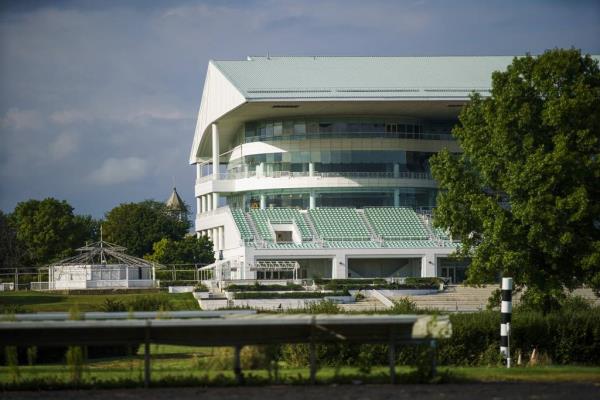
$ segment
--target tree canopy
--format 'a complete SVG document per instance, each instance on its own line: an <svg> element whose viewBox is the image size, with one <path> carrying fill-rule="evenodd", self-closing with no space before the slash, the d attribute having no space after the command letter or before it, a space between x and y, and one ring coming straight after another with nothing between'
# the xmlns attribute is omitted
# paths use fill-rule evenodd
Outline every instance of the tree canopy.
<svg viewBox="0 0 600 400"><path fill-rule="evenodd" d="M27 266L41 266L73 254L75 248L82 246L86 241L95 239L97 232L97 223L89 216L74 215L72 207L66 201L62 201L52 198L47 198L43 200L30 200L18 203L10 217L11 223L16 232L16 238L24 250L20 261Z"/></svg>
<svg viewBox="0 0 600 400"><path fill-rule="evenodd" d="M17 238L17 230L16 228L7 215L5 215L0 209L0 268L14 268L21 267L22 260L25 250L21 242Z"/></svg>
<svg viewBox="0 0 600 400"><path fill-rule="evenodd" d="M207 236L197 238L194 236L187 236L183 239L178 241L165 238L153 244L153 253L144 258L162 264L208 264L214 262L213 244Z"/></svg>
<svg viewBox="0 0 600 400"><path fill-rule="evenodd" d="M163 203L149 200L137 203L127 203L121 204L108 212L103 223L103 230L104 240L126 247L128 253L141 258L152 251L153 244L164 238L175 240L181 240L187 232L191 225L189 220L176 218L168 211Z"/></svg>
<svg viewBox="0 0 600 400"><path fill-rule="evenodd" d="M460 154L441 152L430 159L432 172L441 189L435 214L435 225L448 228L455 237L460 237L463 245L458 254L472 258L467 280L476 283L495 279L500 275L513 276L517 284L527 286L531 296L536 296L543 301L550 296L561 296L564 287L570 289L585 283L600 289L600 74L598 62L576 50L554 49L536 57L530 56L515 58L507 70L493 73L491 96L485 99L474 93L470 101L461 111L458 125L453 131L464 152Z"/></svg>

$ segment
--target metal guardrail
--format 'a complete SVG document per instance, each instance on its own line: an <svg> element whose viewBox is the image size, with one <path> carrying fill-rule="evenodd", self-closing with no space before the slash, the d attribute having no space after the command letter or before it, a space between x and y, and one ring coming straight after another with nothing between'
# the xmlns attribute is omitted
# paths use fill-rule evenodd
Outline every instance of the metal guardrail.
<svg viewBox="0 0 600 400"><path fill-rule="evenodd" d="M240 359L241 348L246 345L256 345L298 343L308 343L310 355L310 379L313 384L316 379L316 343L344 342L349 343L388 343L391 383L395 383L395 349L398 344L429 343L432 353L432 370L435 371L437 339L451 336L451 325L447 316L428 316L406 315L383 316L339 315L229 315L212 318L177 319L125 319L40 321L36 320L0 321L0 342L5 346L65 346L88 345L129 345L144 344L144 382L147 387L150 383L150 343L197 346L234 346L234 370L238 383L243 383Z"/></svg>

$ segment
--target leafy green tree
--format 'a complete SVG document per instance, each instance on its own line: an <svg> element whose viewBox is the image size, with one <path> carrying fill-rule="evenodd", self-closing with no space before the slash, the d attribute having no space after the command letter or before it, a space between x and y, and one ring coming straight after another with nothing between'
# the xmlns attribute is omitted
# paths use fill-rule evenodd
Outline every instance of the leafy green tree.
<svg viewBox="0 0 600 400"><path fill-rule="evenodd" d="M21 267L25 250L23 245L17 238L17 229L11 221L9 217L0 210L0 268L14 268Z"/></svg>
<svg viewBox="0 0 600 400"><path fill-rule="evenodd" d="M141 257L151 252L154 243L164 238L175 240L182 239L190 227L190 221L185 219L181 220L172 216L163 204L155 201L148 200L138 203L131 203L121 204L107 213L103 225L103 234L104 240L126 247L129 254Z"/></svg>
<svg viewBox="0 0 600 400"><path fill-rule="evenodd" d="M18 203L10 218L13 225L16 229L18 241L25 247L25 254L27 266L41 266L73 254L76 247L84 245L86 241L94 239L94 232L91 227L93 220L88 216L78 216L73 214L73 207L66 202L51 198L47 198L43 200L30 200Z"/></svg>
<svg viewBox="0 0 600 400"><path fill-rule="evenodd" d="M458 254L473 258L467 280L473 283L494 280L500 275L513 276L517 284L529 287L525 297L547 309L562 296L564 288L571 289L584 283L600 288L600 74L598 62L574 49L567 50L555 49L536 57L528 56L514 59L506 71L493 73L491 96L485 99L473 93L470 103L462 109L458 125L453 131L465 153L454 155L445 150L430 159L433 176L438 180L441 189L435 216L437 226L449 228L453 236L461 238L463 245Z"/></svg>
<svg viewBox="0 0 600 400"><path fill-rule="evenodd" d="M214 262L213 244L207 236L197 238L194 236L187 236L183 239L178 241L165 238L153 244L153 252L144 258L162 264L206 264Z"/></svg>

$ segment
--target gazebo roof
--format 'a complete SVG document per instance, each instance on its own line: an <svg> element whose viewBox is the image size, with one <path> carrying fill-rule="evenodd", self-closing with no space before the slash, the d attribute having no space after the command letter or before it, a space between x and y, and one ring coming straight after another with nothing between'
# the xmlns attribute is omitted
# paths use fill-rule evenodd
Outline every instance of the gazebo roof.
<svg viewBox="0 0 600 400"><path fill-rule="evenodd" d="M125 254L126 248L112 243L106 242L102 240L92 243L76 249L80 254L52 263L50 266L86 265L111 265L118 264L139 267L157 265L157 264L144 259Z"/></svg>

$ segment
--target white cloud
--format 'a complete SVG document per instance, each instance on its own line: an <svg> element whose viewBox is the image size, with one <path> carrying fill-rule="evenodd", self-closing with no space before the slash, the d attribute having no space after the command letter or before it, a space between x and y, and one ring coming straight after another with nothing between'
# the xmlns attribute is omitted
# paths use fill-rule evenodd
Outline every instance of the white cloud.
<svg viewBox="0 0 600 400"><path fill-rule="evenodd" d="M61 160L68 156L72 154L79 148L80 138L78 135L72 132L63 132L51 143L48 150L51 157L55 160Z"/></svg>
<svg viewBox="0 0 600 400"><path fill-rule="evenodd" d="M89 122L93 120L93 116L81 111L75 110L63 110L61 111L54 112L50 115L50 119L55 123L61 125L67 125L80 122Z"/></svg>
<svg viewBox="0 0 600 400"><path fill-rule="evenodd" d="M0 126L3 128L11 128L17 130L28 130L40 128L42 124L42 118L38 112L33 110L23 110L16 108L9 108L0 121Z"/></svg>
<svg viewBox="0 0 600 400"><path fill-rule="evenodd" d="M89 179L94 183L105 185L110 185L136 181L141 179L147 174L148 164L146 160L136 157L128 157L126 158L109 158L104 161L101 167L90 174Z"/></svg>

